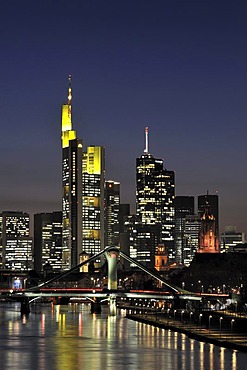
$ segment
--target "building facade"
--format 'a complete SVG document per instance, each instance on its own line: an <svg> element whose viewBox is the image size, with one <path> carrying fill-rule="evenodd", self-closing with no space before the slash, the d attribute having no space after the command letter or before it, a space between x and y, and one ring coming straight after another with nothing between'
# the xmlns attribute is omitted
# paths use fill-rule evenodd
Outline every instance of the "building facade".
<svg viewBox="0 0 247 370"><path fill-rule="evenodd" d="M184 232L185 240L185 244L183 250L183 264L189 266L192 261L198 249L199 245L199 235L201 228L201 220L200 216L196 215L186 215L185 220Z"/></svg>
<svg viewBox="0 0 247 370"><path fill-rule="evenodd" d="M124 219L124 234L128 235L129 245L129 254L128 252L126 253L130 255L131 258L136 259L137 259L138 248L137 245L137 226L138 228L137 216L132 214L130 215L126 215ZM135 266L131 264L131 267Z"/></svg>
<svg viewBox="0 0 247 370"><path fill-rule="evenodd" d="M176 263L184 263L185 253L186 248L185 227L185 220L187 215L194 215L194 197L192 196L176 196L175 199L175 259Z"/></svg>
<svg viewBox="0 0 247 370"><path fill-rule="evenodd" d="M220 241L221 248L221 252L231 252L237 245L246 243L246 237L245 233L241 232L237 232L236 227L234 226L227 226L226 228L225 226L225 230L223 233L222 232L220 237L221 243Z"/></svg>
<svg viewBox="0 0 247 370"><path fill-rule="evenodd" d="M2 255L2 269L20 270L25 271L33 269L32 250L32 239L30 236L30 218L28 213L9 211L5 211L0 214L0 240Z"/></svg>
<svg viewBox="0 0 247 370"><path fill-rule="evenodd" d="M51 213L42 213L34 215L34 267L35 271L39 273L43 272L45 266L49 265L54 272L61 271L63 266L62 261L63 252L62 245L62 212L55 212Z"/></svg>
<svg viewBox="0 0 247 370"><path fill-rule="evenodd" d="M121 183L109 180L105 182L105 201L104 205L105 209L105 246L117 246L119 243L119 223L120 201L120 184Z"/></svg>
<svg viewBox="0 0 247 370"><path fill-rule="evenodd" d="M86 152L83 153L82 178L82 251L91 254L95 254L101 251L104 247L104 194L105 172L105 152L103 147L99 146L88 146Z"/></svg>

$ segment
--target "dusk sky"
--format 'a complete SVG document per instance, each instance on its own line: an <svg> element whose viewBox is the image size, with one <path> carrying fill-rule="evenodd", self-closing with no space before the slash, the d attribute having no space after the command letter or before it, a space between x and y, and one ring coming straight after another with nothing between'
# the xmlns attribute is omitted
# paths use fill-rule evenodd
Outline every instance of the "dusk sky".
<svg viewBox="0 0 247 370"><path fill-rule="evenodd" d="M2 0L0 8L1 77L0 84L1 127L0 146L0 167L1 175L0 210L22 210L30 213L49 212L61 209L61 105L67 100L67 75L72 74L72 113L73 127L85 145L103 145L106 150L106 179L121 181L121 203L131 203L134 212L135 192L135 161L144 151L144 127L149 126L149 150L155 157L164 159L165 167L176 172L176 195L199 195L207 193L219 195L221 232L228 225L236 225L238 231L247 231L247 123L247 1L183 0L46 0L38 1Z"/></svg>

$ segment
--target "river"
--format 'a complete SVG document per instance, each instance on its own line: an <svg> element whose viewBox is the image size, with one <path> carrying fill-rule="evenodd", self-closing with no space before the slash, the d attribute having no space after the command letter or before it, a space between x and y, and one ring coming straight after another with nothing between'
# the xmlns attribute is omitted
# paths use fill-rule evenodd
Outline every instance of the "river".
<svg viewBox="0 0 247 370"><path fill-rule="evenodd" d="M20 317L20 307L18 303L5 303L0 303L0 370L25 370L103 370L110 369L119 370L123 369L134 370L228 370L247 370L247 354L204 343L191 339L182 334L136 322L125 318L125 312L121 310L116 317L109 317L107 307L103 307L102 314L90 314L90 305L76 304L65 306L52 306L48 304L38 305L32 308L29 316Z"/></svg>

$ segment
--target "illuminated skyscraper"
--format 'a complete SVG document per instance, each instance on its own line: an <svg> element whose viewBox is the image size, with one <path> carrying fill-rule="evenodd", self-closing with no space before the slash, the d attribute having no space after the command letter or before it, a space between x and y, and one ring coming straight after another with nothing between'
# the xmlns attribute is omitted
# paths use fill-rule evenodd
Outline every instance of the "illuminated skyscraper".
<svg viewBox="0 0 247 370"><path fill-rule="evenodd" d="M186 215L185 218L184 234L185 240L185 245L183 249L183 262L185 265L189 265L192 261L196 252L197 252L199 244L199 236L201 225L201 223L200 216L196 215Z"/></svg>
<svg viewBox="0 0 247 370"><path fill-rule="evenodd" d="M97 253L104 248L104 193L105 171L105 155L104 148L100 146L89 146L83 154L82 183L82 231L83 229L82 238L82 247L83 251L89 254L93 254Z"/></svg>
<svg viewBox="0 0 247 370"><path fill-rule="evenodd" d="M194 197L192 196L176 196L175 199L175 247L176 259L176 263L184 263L186 245L185 232L185 220L187 215L194 215Z"/></svg>
<svg viewBox="0 0 247 370"><path fill-rule="evenodd" d="M136 159L136 209L138 220L145 227L146 233L148 225L153 228L154 225L157 230L161 230L155 241L155 245L151 247L150 256L154 256L156 246L160 243L164 243L169 252L169 258L171 262L175 258L174 243L175 213L174 205L175 191L175 176L174 171L169 171L163 168L163 159L157 159L149 153L148 146L148 128L145 129L146 139L146 146L144 152L140 157ZM150 262L154 267L154 260Z"/></svg>
<svg viewBox="0 0 247 370"><path fill-rule="evenodd" d="M34 269L39 273L44 271L44 266L48 264L50 265L54 272L60 271L62 268L62 212L54 212L52 213L42 213L34 215Z"/></svg>
<svg viewBox="0 0 247 370"><path fill-rule="evenodd" d="M28 213L9 211L5 211L0 214L0 241L2 253L2 268L6 269L19 270L30 270L33 268L32 259L32 239L29 235L29 231L30 219Z"/></svg>
<svg viewBox="0 0 247 370"><path fill-rule="evenodd" d="M79 262L79 256L82 250L82 169L82 141L76 137L76 132L72 128L71 100L72 100L71 78L69 75L68 98L67 104L62 104L62 186L63 190L62 207L63 220L62 243L62 263L64 269L68 269L78 264Z"/></svg>
<svg viewBox="0 0 247 370"><path fill-rule="evenodd" d="M109 180L105 182L105 246L117 246L119 242L119 221L120 199L120 183Z"/></svg>

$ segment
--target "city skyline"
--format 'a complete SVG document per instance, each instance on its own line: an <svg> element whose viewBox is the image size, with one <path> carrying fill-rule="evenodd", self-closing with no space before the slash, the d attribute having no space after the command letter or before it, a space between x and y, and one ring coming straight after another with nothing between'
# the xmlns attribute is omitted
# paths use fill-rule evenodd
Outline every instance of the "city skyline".
<svg viewBox="0 0 247 370"><path fill-rule="evenodd" d="M227 1L222 6L211 1L196 4L179 1L173 5L159 1L126 2L117 4L111 0L103 4L98 1L82 3L76 0L70 7L62 0L59 7L52 1L46 6L25 1L21 5L16 1L4 5L1 17L2 31L1 45L4 53L1 63L2 76L1 83L2 128L1 143L1 187L0 210L18 210L30 213L50 212L61 210L61 191L60 110L65 97L67 76L71 73L73 81L73 125L84 146L100 145L106 148L106 179L121 182L121 203L131 203L133 213L135 202L135 161L145 150L144 128L148 125L150 133L150 153L156 157L164 159L164 168L176 171L176 195L190 195L195 197L207 193L219 195L220 219L221 231L228 225L236 225L238 231L246 232L247 200L245 189L247 180L246 163L246 136L245 123L247 118L246 99L246 64L247 54L245 47L247 5L240 1L234 4Z"/></svg>

